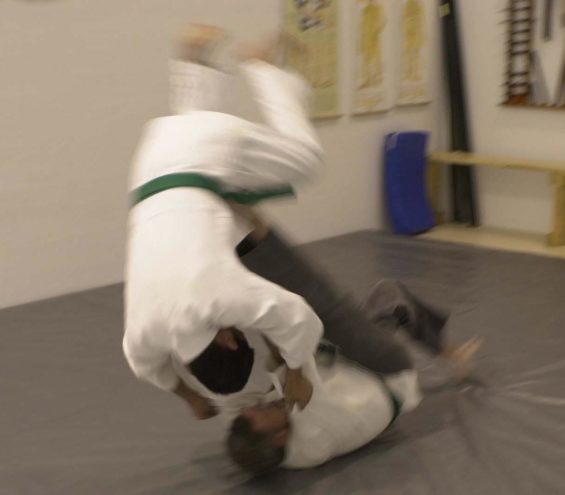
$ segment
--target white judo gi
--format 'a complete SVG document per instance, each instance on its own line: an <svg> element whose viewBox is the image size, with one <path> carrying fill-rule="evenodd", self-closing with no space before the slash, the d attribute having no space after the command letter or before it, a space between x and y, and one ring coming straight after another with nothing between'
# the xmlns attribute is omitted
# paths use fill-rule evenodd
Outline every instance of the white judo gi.
<svg viewBox="0 0 565 495"><path fill-rule="evenodd" d="M211 342L220 328L236 327L242 331L260 331L277 346L289 368L299 368L313 355L322 333L321 321L302 298L251 273L240 264L234 248L252 228L244 219L238 217L222 198L208 190L190 187L178 187L154 194L133 207L130 214L127 256L125 301L126 307L123 347L128 363L137 376L165 390L174 390L179 379L173 365L175 360L186 364L198 356ZM174 81L177 90L174 104L179 114L153 120L147 124L135 159L131 180L132 192L162 176L191 173L213 179L225 192L252 192L298 184L316 175L322 166L323 154L305 109L307 87L300 78L264 62L252 61L243 67L268 125L260 125L220 112L226 99L233 97L229 76L212 68L180 62L175 66Z"/></svg>
<svg viewBox="0 0 565 495"><path fill-rule="evenodd" d="M313 359L303 368L304 374L313 384L313 396L303 411L295 408L290 417L291 429L286 448L286 455L282 466L292 469L302 469L318 466L332 459L354 451L372 441L387 428L398 415L415 409L422 400L416 370L408 370L394 374L379 377L349 361L341 360L328 370L316 367ZM277 386L279 395L283 392ZM281 375L274 374L275 380Z"/></svg>
<svg viewBox="0 0 565 495"><path fill-rule="evenodd" d="M388 427L397 414L403 414L416 408L421 400L421 395L417 372L412 369L379 377L350 361L340 358L333 366L318 366L312 356L303 367L303 372L313 385L313 396L303 411L296 407L290 414L290 429L283 466L290 469L301 469L314 467L351 452L372 441ZM286 366L277 366L267 347L258 336L249 335L248 341L255 350L255 362L248 382L243 390L235 394L221 395L210 392L194 377L182 374L188 384L201 395L210 399L219 412L220 416L228 427L243 409L282 399ZM396 410L391 394L395 397L400 408Z"/></svg>

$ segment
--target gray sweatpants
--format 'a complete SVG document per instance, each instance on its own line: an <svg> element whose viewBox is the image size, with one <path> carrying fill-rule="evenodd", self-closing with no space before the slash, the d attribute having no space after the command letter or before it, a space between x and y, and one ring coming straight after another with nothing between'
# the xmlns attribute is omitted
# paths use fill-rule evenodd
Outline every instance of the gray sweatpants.
<svg viewBox="0 0 565 495"><path fill-rule="evenodd" d="M252 272L283 287L288 290L303 297L314 310L324 324L324 339L339 347L341 355L374 372L383 374L396 373L413 367L411 359L395 333L400 321L394 316L382 317L373 323L364 311L346 294L340 292L334 288L328 279L314 269L275 233L271 232L264 241L241 256L242 263Z"/></svg>

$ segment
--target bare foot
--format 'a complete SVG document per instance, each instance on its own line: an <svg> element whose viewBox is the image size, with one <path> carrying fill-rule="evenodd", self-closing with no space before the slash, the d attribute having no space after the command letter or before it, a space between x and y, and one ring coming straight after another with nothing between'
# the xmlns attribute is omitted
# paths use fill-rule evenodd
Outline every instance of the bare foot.
<svg viewBox="0 0 565 495"><path fill-rule="evenodd" d="M462 380L468 377L472 372L475 367L475 359L478 352L483 345L484 339L476 337L459 346L447 347L441 354L450 366L457 377Z"/></svg>
<svg viewBox="0 0 565 495"><path fill-rule="evenodd" d="M192 24L178 35L178 54L181 59L188 62L201 63L199 64L208 65L210 54L218 45L218 44L226 39L227 35L226 31L221 28L213 26L197 24Z"/></svg>

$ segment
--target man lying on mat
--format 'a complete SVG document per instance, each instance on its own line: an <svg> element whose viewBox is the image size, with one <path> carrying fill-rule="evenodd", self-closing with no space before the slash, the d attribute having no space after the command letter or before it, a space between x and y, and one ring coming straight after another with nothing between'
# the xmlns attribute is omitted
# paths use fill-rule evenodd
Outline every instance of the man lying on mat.
<svg viewBox="0 0 565 495"><path fill-rule="evenodd" d="M246 471L256 475L267 474L280 466L293 469L311 468L322 464L329 460L356 450L374 439L392 424L402 414L416 408L421 398L416 370L410 370L382 376L368 371L351 361L339 358L330 366L317 364L313 358L303 371L314 387L309 401L303 409L289 408L281 393L281 384L278 379L284 369L283 363L279 360L282 369L273 370L271 374L275 389L250 407L243 408L232 423L227 442L228 451L233 461Z"/></svg>
<svg viewBox="0 0 565 495"><path fill-rule="evenodd" d="M228 444L230 453L236 462L249 471L260 473L273 469L280 464L293 468L310 467L355 449L370 441L387 427L400 413L413 409L419 402L417 376L408 353L398 338L399 328L434 354L444 354L463 373L479 345L475 340L459 348L454 356L447 356L443 340L444 316L420 302L400 282L382 281L373 288L362 306L357 305L350 297L335 289L330 281L291 248L252 212L248 212L257 228L238 248L242 261L250 270L302 296L317 313L324 325L324 337L331 350L338 346L340 357L334 366L319 373L314 360L310 359L305 369L306 376L313 385L308 402L293 410L281 398L280 392L284 381L284 369L276 348L268 343L269 353L262 352L262 341L254 340L252 349L243 333L233 329L222 330L211 347L190 365L192 387L232 425ZM255 352L254 365L241 392L230 394L225 392L242 387L244 375L225 371L245 368L236 364L251 361ZM324 343L322 356L327 355L328 346ZM339 426L347 417L348 427Z"/></svg>

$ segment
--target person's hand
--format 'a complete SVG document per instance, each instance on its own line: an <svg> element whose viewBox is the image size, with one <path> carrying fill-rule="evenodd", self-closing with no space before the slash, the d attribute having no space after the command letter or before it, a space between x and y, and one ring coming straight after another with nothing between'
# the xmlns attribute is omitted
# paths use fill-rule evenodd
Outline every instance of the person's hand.
<svg viewBox="0 0 565 495"><path fill-rule="evenodd" d="M441 353L446 360L456 378L463 380L470 376L475 367L476 357L484 342L482 338L475 337L461 345L449 347Z"/></svg>
<svg viewBox="0 0 565 495"><path fill-rule="evenodd" d="M218 412L211 402L211 401L201 395L186 384L180 377L176 386L172 392L190 406L196 418L203 420L211 418L217 415Z"/></svg>
<svg viewBox="0 0 565 495"><path fill-rule="evenodd" d="M300 409L304 409L308 405L313 393L313 387L311 383L307 378L303 376L301 369L296 370L288 369L286 377L286 383L284 389L284 393L287 405L291 411L296 404Z"/></svg>
<svg viewBox="0 0 565 495"><path fill-rule="evenodd" d="M204 420L212 418L218 415L218 411L213 405L210 400L207 399L198 394L194 394L189 400L188 402L190 406L195 417L200 420Z"/></svg>

